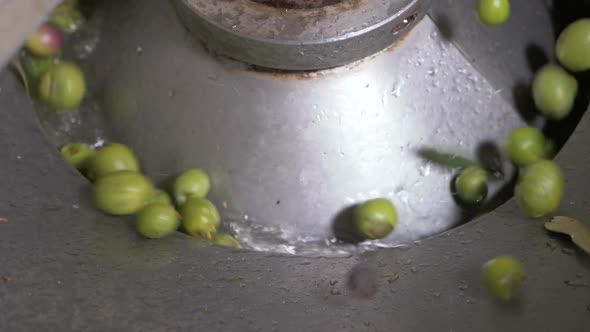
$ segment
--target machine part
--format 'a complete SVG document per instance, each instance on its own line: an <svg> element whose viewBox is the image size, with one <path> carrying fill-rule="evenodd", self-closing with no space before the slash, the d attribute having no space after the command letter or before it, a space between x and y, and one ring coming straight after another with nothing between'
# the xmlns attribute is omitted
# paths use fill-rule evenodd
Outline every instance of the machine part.
<svg viewBox="0 0 590 332"><path fill-rule="evenodd" d="M313 70L337 67L368 57L386 48L403 37L427 12L431 0L365 0L327 1L275 0L268 1L246 0L173 0L183 22L197 38L205 42L210 51L261 67L288 70Z"/></svg>
<svg viewBox="0 0 590 332"><path fill-rule="evenodd" d="M288 256L215 247L179 233L165 240L153 241L140 238L122 224L123 220L100 214L87 197L89 183L64 161L41 133L30 103L16 77L7 70L0 71L0 142L2 190L0 198L0 331L67 330L101 331L110 330L137 331L196 330L327 331L385 331L394 329L401 331L472 331L475 324L479 331L586 331L590 323L588 312L590 261L567 241L549 237L539 222L525 219L513 200L484 216L461 227L402 248L376 250L337 258ZM587 114L557 158L568 180L561 213L576 216L587 224L590 213L586 200L590 179L587 175L587 161L590 155L590 118ZM480 280L481 264L501 254L513 254L523 262L528 274L520 301L501 307L489 297ZM379 286L373 298L360 302L346 290L347 278L359 262L376 267ZM135 101L131 89L118 94L123 105L146 106ZM137 41L127 40L126 48L138 49ZM136 2L136 6L153 6L155 1ZM510 75L505 73L503 86L511 86ZM120 17L130 18L141 13L125 12ZM136 65L132 58L125 58L127 67ZM541 1L529 1L532 12ZM113 117L125 118L129 113L114 113ZM157 80L142 81L140 86L154 84ZM464 6L464 17L469 18L469 6ZM515 37L516 33L502 36L507 40ZM166 69L154 66L155 74ZM148 48L136 57L149 54ZM522 16L524 22L532 16Z"/></svg>
<svg viewBox="0 0 590 332"><path fill-rule="evenodd" d="M234 230L242 242L253 249L303 254L349 254L342 247L334 246L338 239L348 238L347 210L356 203L375 197L392 199L400 212L398 226L390 237L370 245L393 246L424 238L456 226L475 214L458 206L449 188L456 170L439 167L425 159L418 152L423 148L434 148L458 153L477 160L478 152L490 146L500 152L507 132L526 123L508 100L481 75L427 17L418 23L404 40L387 50L349 66L319 72L290 74L253 71L244 64L213 57L185 32L173 8L167 2L147 1L109 1L102 37L109 42L109 47L99 48L86 65L87 77L94 77L104 114L111 126L108 138L128 144L139 154L145 172L163 186L180 172L193 167L202 167L210 173L212 183L210 197L220 209L224 223ZM507 164L503 181L495 181L490 187L490 197L496 197L514 172ZM504 194L494 204L502 203L508 196ZM510 87L513 82L505 81L502 86ZM325 252L318 249L335 247ZM127 17L131 10L137 15Z"/></svg>

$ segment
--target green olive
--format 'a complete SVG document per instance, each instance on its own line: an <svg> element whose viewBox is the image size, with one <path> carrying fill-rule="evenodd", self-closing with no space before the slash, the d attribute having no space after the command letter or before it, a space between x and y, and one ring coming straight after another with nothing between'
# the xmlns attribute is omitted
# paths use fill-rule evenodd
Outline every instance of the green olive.
<svg viewBox="0 0 590 332"><path fill-rule="evenodd" d="M529 216L537 218L552 213L558 209L562 199L564 191L564 179L563 174L559 166L554 162L550 160L541 160L527 167L520 176L519 181L515 189L515 195L518 203L522 210L526 212Z"/></svg>
<svg viewBox="0 0 590 332"><path fill-rule="evenodd" d="M502 24L508 20L510 16L511 7L509 0L478 0L477 8L477 12L480 20L485 24L494 26Z"/></svg>
<svg viewBox="0 0 590 332"><path fill-rule="evenodd" d="M590 69L590 18L583 18L572 23L561 32L556 44L556 51L557 57L561 64L570 71L577 72L584 71Z"/></svg>
<svg viewBox="0 0 590 332"><path fill-rule="evenodd" d="M209 240L215 235L220 224L220 216L215 206L207 199L194 196L188 198L185 203L181 206L180 211L183 219L182 220L183 229L191 236L198 236L203 238Z"/></svg>
<svg viewBox="0 0 590 332"><path fill-rule="evenodd" d="M85 78L81 69L75 64L67 62L63 62L53 65L42 77L39 86L39 95L42 101L59 110L69 110L77 108L83 100L86 90Z"/></svg>
<svg viewBox="0 0 590 332"><path fill-rule="evenodd" d="M389 235L395 227L397 223L397 212L395 207L389 200L382 198L378 198L369 200L358 206L355 210L355 220L358 231L365 237L369 239L381 239Z"/></svg>
<svg viewBox="0 0 590 332"><path fill-rule="evenodd" d="M545 139L544 148L544 158L547 159L553 159L557 153L557 146L554 140L547 138Z"/></svg>
<svg viewBox="0 0 590 332"><path fill-rule="evenodd" d="M173 193L176 203L180 206L190 197L196 197L203 198L208 194L210 187L210 178L204 170L196 168L188 170L183 173L176 178L173 185Z"/></svg>
<svg viewBox="0 0 590 332"><path fill-rule="evenodd" d="M507 139L507 149L510 160L519 167L524 167L544 158L545 154L545 137L538 129L531 127L522 127L512 130Z"/></svg>
<svg viewBox="0 0 590 332"><path fill-rule="evenodd" d="M146 206L138 213L136 221L136 229L138 233L145 237L155 239L162 238L172 234L178 229L180 222L180 216L170 204L154 203Z"/></svg>
<svg viewBox="0 0 590 332"><path fill-rule="evenodd" d="M88 163L95 153L95 151L93 147L85 143L76 142L74 143L69 143L63 146L60 151L64 159L70 164L74 167L79 170L84 170Z"/></svg>
<svg viewBox="0 0 590 332"><path fill-rule="evenodd" d="M235 248L241 248L241 244L232 236L228 234L216 234L213 238L212 242L218 245L230 247Z"/></svg>
<svg viewBox="0 0 590 332"><path fill-rule="evenodd" d="M461 201L467 204L476 204L482 201L487 196L488 188L487 184L488 182L487 172L481 168L476 166L472 166L462 170L455 182L455 189Z"/></svg>
<svg viewBox="0 0 590 332"><path fill-rule="evenodd" d="M110 143L99 149L89 163L89 176L92 181L110 173L121 171L140 171L139 163L133 151L128 147L119 143Z"/></svg>
<svg viewBox="0 0 590 332"><path fill-rule="evenodd" d="M71 33L76 31L82 26L84 22L84 18L78 7L77 1L65 1L61 4L54 10L49 18L49 22L63 32L67 33Z"/></svg>
<svg viewBox="0 0 590 332"><path fill-rule="evenodd" d="M38 57L26 52L21 55L20 59L27 76L35 81L37 81L55 64L59 62L59 58L45 57Z"/></svg>
<svg viewBox="0 0 590 332"><path fill-rule="evenodd" d="M106 213L114 215L128 215L136 213L144 207L146 201L153 196L153 187L151 182L148 178L137 172L131 171L119 171L121 172L112 173L99 178L95 184L94 191L95 201L99 209Z"/></svg>
<svg viewBox="0 0 590 332"><path fill-rule="evenodd" d="M553 120L559 120L565 118L572 111L578 90L578 83L576 79L559 66L554 64L548 64L541 68L536 74L533 83L533 97L536 106L542 114Z"/></svg>
<svg viewBox="0 0 590 332"><path fill-rule="evenodd" d="M146 206L148 204L158 203L172 205L172 201L168 193L163 190L159 189L156 189L153 196L146 202Z"/></svg>
<svg viewBox="0 0 590 332"><path fill-rule="evenodd" d="M500 256L488 261L483 268L483 276L485 284L493 296L498 300L506 302L510 300L516 296L520 290L521 285L525 277L525 272L523 267L519 261L515 258L510 256Z"/></svg>

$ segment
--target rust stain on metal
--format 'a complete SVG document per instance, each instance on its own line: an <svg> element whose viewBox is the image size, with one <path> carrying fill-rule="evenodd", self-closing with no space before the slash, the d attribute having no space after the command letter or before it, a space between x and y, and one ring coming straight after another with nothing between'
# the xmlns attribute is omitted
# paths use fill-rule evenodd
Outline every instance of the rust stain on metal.
<svg viewBox="0 0 590 332"><path fill-rule="evenodd" d="M270 6L279 8L292 9L308 9L319 8L334 5L339 3L344 0L251 0L256 2Z"/></svg>
<svg viewBox="0 0 590 332"><path fill-rule="evenodd" d="M262 67L253 65L249 66L250 71L260 74L266 75L272 79L283 80L300 80L300 81L324 78L328 76L340 74L355 69L365 63L379 56L384 53L395 51L413 32L413 29L407 33L402 35L390 46L370 56L348 64L338 67L318 70L300 71L295 71L275 69ZM409 30L414 26L408 26Z"/></svg>

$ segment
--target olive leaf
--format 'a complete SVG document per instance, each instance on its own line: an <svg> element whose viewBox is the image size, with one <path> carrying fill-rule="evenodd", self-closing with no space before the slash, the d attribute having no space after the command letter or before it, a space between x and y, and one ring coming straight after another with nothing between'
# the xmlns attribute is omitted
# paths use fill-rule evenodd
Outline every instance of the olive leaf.
<svg viewBox="0 0 590 332"><path fill-rule="evenodd" d="M423 158L427 160L448 168L464 168L472 166L476 166L481 167L479 163L475 161L468 159L457 154L453 153L442 152L432 148L423 148L418 150L418 154Z"/></svg>
<svg viewBox="0 0 590 332"><path fill-rule="evenodd" d="M22 81L25 88L25 90L28 96L31 97L29 80L20 60L16 59L12 61L12 63L20 77Z"/></svg>

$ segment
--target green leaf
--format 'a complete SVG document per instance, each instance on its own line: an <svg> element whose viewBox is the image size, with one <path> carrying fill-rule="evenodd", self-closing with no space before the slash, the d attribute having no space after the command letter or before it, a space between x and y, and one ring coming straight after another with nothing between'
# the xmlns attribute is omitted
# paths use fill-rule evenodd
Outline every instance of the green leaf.
<svg viewBox="0 0 590 332"><path fill-rule="evenodd" d="M12 63L20 77L22 81L28 96L31 97L29 80L28 79L27 75L19 59L15 59Z"/></svg>
<svg viewBox="0 0 590 332"><path fill-rule="evenodd" d="M481 167L480 164L475 161L468 159L457 154L452 153L442 152L432 148L423 148L418 151L418 153L421 157L427 160L448 168L465 168L471 166L476 166Z"/></svg>

